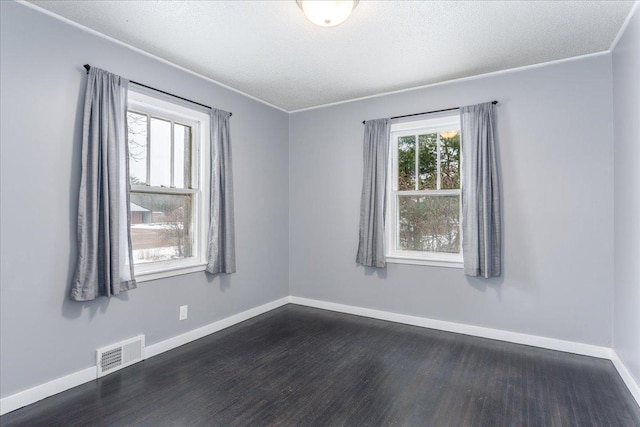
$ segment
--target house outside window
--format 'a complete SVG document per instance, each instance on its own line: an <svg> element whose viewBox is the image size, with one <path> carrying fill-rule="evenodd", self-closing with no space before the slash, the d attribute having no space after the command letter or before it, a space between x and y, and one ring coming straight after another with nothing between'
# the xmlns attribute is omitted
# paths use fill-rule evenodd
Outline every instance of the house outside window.
<svg viewBox="0 0 640 427"><path fill-rule="evenodd" d="M391 131L389 173L387 196L387 247L386 260L392 262L462 268L461 234L461 170L460 123L459 114L449 114L392 124Z"/></svg>
<svg viewBox="0 0 640 427"><path fill-rule="evenodd" d="M127 121L129 151L131 232L134 266L137 280L141 281L204 270L206 263L206 239L208 223L208 194L209 176L206 172L209 168L209 114L143 93L129 91Z"/></svg>

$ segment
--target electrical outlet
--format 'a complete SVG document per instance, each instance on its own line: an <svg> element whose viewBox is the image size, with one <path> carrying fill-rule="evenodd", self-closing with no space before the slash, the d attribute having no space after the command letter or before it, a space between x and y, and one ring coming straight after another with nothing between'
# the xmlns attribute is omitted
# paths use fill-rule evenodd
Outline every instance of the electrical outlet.
<svg viewBox="0 0 640 427"><path fill-rule="evenodd" d="M180 306L179 315L179 320L183 320L187 319L188 315L188 305L183 305L185 306Z"/></svg>

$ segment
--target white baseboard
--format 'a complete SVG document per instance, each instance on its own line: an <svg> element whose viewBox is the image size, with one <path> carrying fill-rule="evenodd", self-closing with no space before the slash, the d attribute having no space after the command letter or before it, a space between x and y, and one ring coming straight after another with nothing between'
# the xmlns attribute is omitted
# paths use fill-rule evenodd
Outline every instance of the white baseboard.
<svg viewBox="0 0 640 427"><path fill-rule="evenodd" d="M611 360L623 380L640 406L640 388L616 353L611 348L556 339L438 320L317 300L292 296L288 296L256 307L169 339L148 346L145 350L145 358L149 358L239 323L290 303L405 324L521 344ZM0 400L0 416L7 413L90 381L96 379L96 367L93 366L6 397Z"/></svg>
<svg viewBox="0 0 640 427"><path fill-rule="evenodd" d="M416 326L486 338L566 352L600 358L611 359L611 348L526 334L482 327L414 316L329 302L292 296L288 298L291 303L328 310Z"/></svg>
<svg viewBox="0 0 640 427"><path fill-rule="evenodd" d="M378 310L299 297L289 296L289 302L295 304L344 313L399 323L457 333L509 342L582 355L611 360L614 366L639 406L640 406L640 387L617 354L612 348L574 342L508 331L432 319Z"/></svg>
<svg viewBox="0 0 640 427"><path fill-rule="evenodd" d="M612 355L611 360L614 366L618 372L625 384L635 399L640 407L640 387L625 365L614 350L612 350Z"/></svg>
<svg viewBox="0 0 640 427"><path fill-rule="evenodd" d="M95 379L97 374L97 368L93 366L36 386L1 399L0 402L0 415L7 413L72 388Z"/></svg>
<svg viewBox="0 0 640 427"><path fill-rule="evenodd" d="M231 316L218 321L190 331L172 338L150 345L145 348L145 358L149 358L196 340L262 314L287 304L289 300L288 296Z"/></svg>
<svg viewBox="0 0 640 427"><path fill-rule="evenodd" d="M97 378L97 366L92 366L34 387L0 399L0 415L2 415L93 380ZM180 335L151 345L145 348L144 358L149 358L203 337L277 308L286 305L289 301L288 296L245 311Z"/></svg>

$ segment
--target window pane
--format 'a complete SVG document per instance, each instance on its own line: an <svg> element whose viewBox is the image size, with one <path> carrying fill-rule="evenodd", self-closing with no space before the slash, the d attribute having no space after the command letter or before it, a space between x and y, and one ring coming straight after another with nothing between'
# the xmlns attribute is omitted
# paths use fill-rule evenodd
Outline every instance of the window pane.
<svg viewBox="0 0 640 427"><path fill-rule="evenodd" d="M459 195L431 195L429 196L399 196L399 208L398 223L399 237L398 246L399 250L455 253L460 253L460 209L459 205L460 199Z"/></svg>
<svg viewBox="0 0 640 427"><path fill-rule="evenodd" d="M128 137L129 151L129 161L130 183L133 185L146 184L147 174L147 116L132 112L127 112Z"/></svg>
<svg viewBox="0 0 640 427"><path fill-rule="evenodd" d="M433 189L437 189L437 136L436 132L431 134L419 135L419 190Z"/></svg>
<svg viewBox="0 0 640 427"><path fill-rule="evenodd" d="M191 188L191 127L179 124L175 124L174 131L174 186L178 188Z"/></svg>
<svg viewBox="0 0 640 427"><path fill-rule="evenodd" d="M405 190L415 190L415 136L398 137L398 190L402 191Z"/></svg>
<svg viewBox="0 0 640 427"><path fill-rule="evenodd" d="M193 199L191 195L174 195L147 193L131 192L131 234L133 250L134 264L185 258L193 256L193 245L192 219Z"/></svg>
<svg viewBox="0 0 640 427"><path fill-rule="evenodd" d="M170 187L171 163L171 122L164 120L152 117L150 124L150 186L163 186Z"/></svg>
<svg viewBox="0 0 640 427"><path fill-rule="evenodd" d="M440 133L441 139L440 168L441 166L441 189L460 189L460 132L457 130L452 130L450 131Z"/></svg>

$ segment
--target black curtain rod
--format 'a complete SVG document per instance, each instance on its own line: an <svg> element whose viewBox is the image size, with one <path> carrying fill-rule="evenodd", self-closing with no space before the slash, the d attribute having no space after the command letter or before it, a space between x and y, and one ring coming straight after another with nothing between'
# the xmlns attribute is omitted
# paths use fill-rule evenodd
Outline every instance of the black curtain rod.
<svg viewBox="0 0 640 427"><path fill-rule="evenodd" d="M406 115L396 116L390 118L391 120L396 119L409 117L427 114L457 110L461 108L462 107L455 107L453 108L443 109L425 112L410 114ZM499 103L497 102L499 101L495 100L490 103L495 104ZM364 125L366 122L364 119L362 122Z"/></svg>
<svg viewBox="0 0 640 427"><path fill-rule="evenodd" d="M212 109L212 107L208 106L192 100L170 93L138 82L131 80L130 83L158 92L178 99L189 102L196 105L209 109ZM85 64L84 67L88 73L91 68L90 64ZM232 116L232 113L229 113L229 116Z"/></svg>

